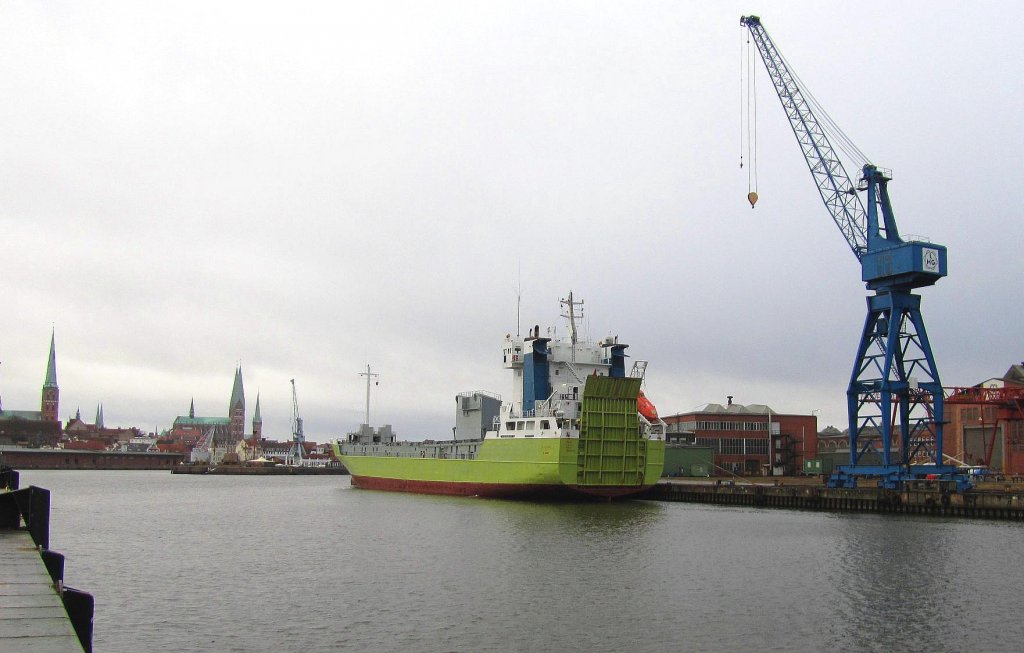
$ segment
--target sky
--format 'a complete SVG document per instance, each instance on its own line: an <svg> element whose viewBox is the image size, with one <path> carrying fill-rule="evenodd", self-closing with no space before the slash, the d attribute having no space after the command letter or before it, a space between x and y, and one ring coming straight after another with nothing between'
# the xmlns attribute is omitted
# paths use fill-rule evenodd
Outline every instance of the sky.
<svg viewBox="0 0 1024 653"><path fill-rule="evenodd" d="M871 161L894 171L890 191L900 230L948 246L949 276L919 294L943 385L969 385L1001 374L1024 358L1020 190L1024 94L1016 26L1024 20L1021 3L843 2L484 2L14 2L0 4L0 272L4 294L0 322L0 395L4 409L37 410L52 330L55 334L61 417L91 417L102 402L106 425L165 429L195 401L197 415L226 416L235 366L242 365L249 418L259 392L266 437L288 439L294 378L308 440L342 437L364 420L366 365L380 375L371 395L371 423L391 423L401 438L445 437L454 425L454 395L476 389L511 395L511 376L501 366L501 341L520 324L564 327L557 301L571 291L585 302L586 332L595 338L618 334L633 358L649 361L645 390L663 416L727 401L768 404L777 412L819 415L819 426L845 426L845 394L866 308L858 263L825 210L760 61L757 65L757 208L747 205L748 171L740 168L742 15L755 13L808 88Z"/></svg>

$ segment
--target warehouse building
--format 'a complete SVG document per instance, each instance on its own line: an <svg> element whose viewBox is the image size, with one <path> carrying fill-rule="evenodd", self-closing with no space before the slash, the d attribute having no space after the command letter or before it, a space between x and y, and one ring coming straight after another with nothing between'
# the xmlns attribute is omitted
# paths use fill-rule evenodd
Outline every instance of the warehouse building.
<svg viewBox="0 0 1024 653"><path fill-rule="evenodd" d="M666 437L668 442L676 442L711 448L715 475L768 476L790 475L800 473L805 459L812 458L817 450L817 417L813 415L799 415L779 413L768 406L760 404L739 405L729 396L726 405L711 403L696 411L662 417L667 425Z"/></svg>

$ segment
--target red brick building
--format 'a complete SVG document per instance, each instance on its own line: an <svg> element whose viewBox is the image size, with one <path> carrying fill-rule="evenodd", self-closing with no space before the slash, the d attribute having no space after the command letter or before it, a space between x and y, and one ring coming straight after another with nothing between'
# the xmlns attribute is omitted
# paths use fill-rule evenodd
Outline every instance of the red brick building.
<svg viewBox="0 0 1024 653"><path fill-rule="evenodd" d="M746 405L734 404L730 396L727 405L708 404L701 410L662 417L667 425L667 437L669 441L683 441L713 448L716 475L792 475L801 473L804 458L814 458L817 448L817 416L782 414L765 405L755 404Z"/></svg>

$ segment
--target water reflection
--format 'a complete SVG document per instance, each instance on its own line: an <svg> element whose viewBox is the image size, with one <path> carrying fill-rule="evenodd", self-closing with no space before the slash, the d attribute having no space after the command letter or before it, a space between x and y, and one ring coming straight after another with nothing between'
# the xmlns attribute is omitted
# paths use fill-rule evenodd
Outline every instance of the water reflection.
<svg viewBox="0 0 1024 653"><path fill-rule="evenodd" d="M942 649L977 646L976 627L1000 628L996 613L977 609L1003 593L1005 586L998 566L1009 562L1006 551L993 550L992 543L983 533L997 533L1008 525L1019 538L1021 531L1017 524L1001 525L967 521L869 515L851 515L836 521L835 546L828 569L829 589L836 601L836 618L831 629L836 638L861 650L891 650L892 642L909 641ZM1003 623L1001 627L1019 630L1018 623Z"/></svg>

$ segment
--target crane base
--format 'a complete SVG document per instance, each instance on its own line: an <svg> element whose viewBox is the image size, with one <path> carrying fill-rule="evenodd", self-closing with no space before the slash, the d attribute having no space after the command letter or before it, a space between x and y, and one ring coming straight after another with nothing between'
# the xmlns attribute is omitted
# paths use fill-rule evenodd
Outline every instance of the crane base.
<svg viewBox="0 0 1024 653"><path fill-rule="evenodd" d="M963 492L973 487L970 477L960 471L957 467L948 465L910 465L909 467L901 465L851 465L837 467L827 481L827 488L838 488L875 487L896 490L901 490L907 482L924 480L954 482L957 492Z"/></svg>

